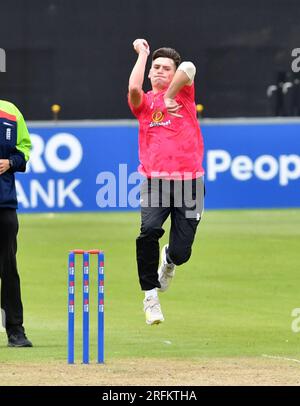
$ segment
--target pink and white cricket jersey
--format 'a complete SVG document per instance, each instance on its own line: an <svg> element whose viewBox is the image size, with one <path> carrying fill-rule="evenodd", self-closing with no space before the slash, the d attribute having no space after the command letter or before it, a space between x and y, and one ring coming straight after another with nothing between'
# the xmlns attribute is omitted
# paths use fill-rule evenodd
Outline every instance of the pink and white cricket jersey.
<svg viewBox="0 0 300 406"><path fill-rule="evenodd" d="M141 104L138 108L134 108L128 99L129 107L139 122L139 156L140 164L138 169L140 173L149 178L153 177L157 177L169 179L193 179L203 175L204 171L202 165L204 150L203 140L196 114L196 108L194 100L194 83L190 86L184 86L175 98L178 104L182 105L182 108L177 112L184 117L180 118L174 117L167 112L163 99L165 91L154 94L152 90L143 95L143 99Z"/></svg>

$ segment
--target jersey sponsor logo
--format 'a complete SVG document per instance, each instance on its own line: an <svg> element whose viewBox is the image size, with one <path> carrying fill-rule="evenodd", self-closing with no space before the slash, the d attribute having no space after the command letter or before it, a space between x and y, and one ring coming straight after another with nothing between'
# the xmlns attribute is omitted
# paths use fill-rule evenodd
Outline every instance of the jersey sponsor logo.
<svg viewBox="0 0 300 406"><path fill-rule="evenodd" d="M163 120L164 116L163 112L161 111L155 111L152 115L152 121L156 123L161 122Z"/></svg>
<svg viewBox="0 0 300 406"><path fill-rule="evenodd" d="M151 122L149 125L150 128L154 127L165 126L169 126L171 124L171 120L168 120L164 122Z"/></svg>
<svg viewBox="0 0 300 406"><path fill-rule="evenodd" d="M152 115L152 121L149 125L150 128L154 127L163 126L167 126L171 124L171 122L172 121L168 120L164 122L163 120L164 118L164 114L162 111L156 110Z"/></svg>

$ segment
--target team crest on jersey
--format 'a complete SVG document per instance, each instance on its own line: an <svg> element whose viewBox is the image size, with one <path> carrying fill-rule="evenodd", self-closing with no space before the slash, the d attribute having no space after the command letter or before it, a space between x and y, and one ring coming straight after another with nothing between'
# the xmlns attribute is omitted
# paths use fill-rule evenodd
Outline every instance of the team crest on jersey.
<svg viewBox="0 0 300 406"><path fill-rule="evenodd" d="M155 111L152 115L152 118L153 122L158 123L162 121L164 117L164 116L163 112L159 111Z"/></svg>

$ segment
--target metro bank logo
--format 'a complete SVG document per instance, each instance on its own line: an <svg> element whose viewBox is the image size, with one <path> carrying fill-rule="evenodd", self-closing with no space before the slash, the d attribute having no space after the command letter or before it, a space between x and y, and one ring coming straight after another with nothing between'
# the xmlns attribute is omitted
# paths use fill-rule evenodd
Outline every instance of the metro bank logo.
<svg viewBox="0 0 300 406"><path fill-rule="evenodd" d="M31 133L30 135L32 146L30 157L24 177L30 176L29 186L25 189L20 181L16 179L16 188L19 205L26 209L36 209L42 202L48 209L60 208L64 208L67 203L71 203L74 207L81 208L83 204L76 190L76 188L82 183L82 178L72 177L71 173L79 167L83 158L83 149L81 144L77 137L70 133L59 133L55 134L46 140L38 134ZM72 179L66 180L65 175L70 173Z"/></svg>
<svg viewBox="0 0 300 406"><path fill-rule="evenodd" d="M31 171L35 173L45 173L49 169L55 172L62 173L67 173L72 171L78 167L82 161L83 153L82 145L81 144L77 137L70 133L60 133L54 134L51 138L46 141L38 134L31 133L30 136L32 144L32 149L30 155L30 160L27 166L27 173Z"/></svg>

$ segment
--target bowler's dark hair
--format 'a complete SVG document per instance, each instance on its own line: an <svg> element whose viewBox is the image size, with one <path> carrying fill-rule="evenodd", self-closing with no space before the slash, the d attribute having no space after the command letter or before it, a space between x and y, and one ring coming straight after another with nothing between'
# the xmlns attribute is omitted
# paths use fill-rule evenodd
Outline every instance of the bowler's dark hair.
<svg viewBox="0 0 300 406"><path fill-rule="evenodd" d="M174 49L173 48L163 47L164 48L160 48L154 51L152 57L152 61L160 57L169 58L173 60L177 69L181 62L181 58L179 53Z"/></svg>

